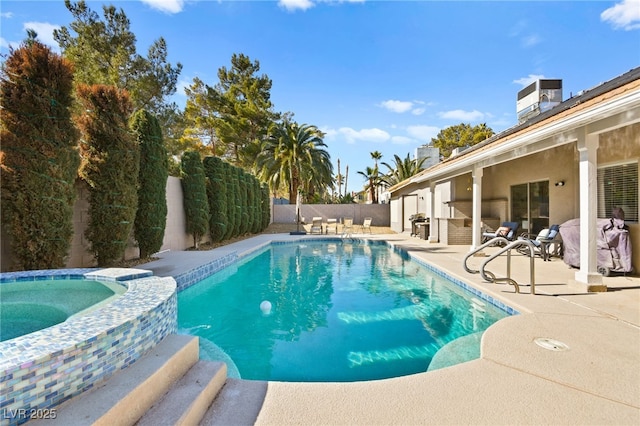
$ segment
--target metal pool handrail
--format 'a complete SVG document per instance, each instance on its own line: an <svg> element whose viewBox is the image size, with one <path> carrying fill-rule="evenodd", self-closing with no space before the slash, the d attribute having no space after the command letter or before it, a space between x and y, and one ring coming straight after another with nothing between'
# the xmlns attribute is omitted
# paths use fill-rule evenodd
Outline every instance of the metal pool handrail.
<svg viewBox="0 0 640 426"><path fill-rule="evenodd" d="M515 280L511 278L511 250L520 246L529 246L530 268L530 276L531 294L535 294L535 246L531 241L524 239L511 242L502 237L497 237L480 246L466 255L463 262L463 268L470 273L479 273L485 281L496 283L502 282L513 285L516 293L519 293L519 285ZM492 255L485 261L482 264L479 270L473 270L468 267L467 262L468 258L486 247L497 244L499 242L503 242L507 243L505 247ZM485 270L487 264L505 252L507 253L507 266L506 277L497 277L492 272Z"/></svg>

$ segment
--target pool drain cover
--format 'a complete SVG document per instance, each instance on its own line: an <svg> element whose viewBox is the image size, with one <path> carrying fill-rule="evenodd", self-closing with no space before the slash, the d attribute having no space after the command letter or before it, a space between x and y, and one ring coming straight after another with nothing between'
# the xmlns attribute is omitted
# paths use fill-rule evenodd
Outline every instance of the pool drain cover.
<svg viewBox="0 0 640 426"><path fill-rule="evenodd" d="M548 338L536 338L534 341L537 345L545 349L553 351L565 351L570 348L564 343L557 340L552 339Z"/></svg>

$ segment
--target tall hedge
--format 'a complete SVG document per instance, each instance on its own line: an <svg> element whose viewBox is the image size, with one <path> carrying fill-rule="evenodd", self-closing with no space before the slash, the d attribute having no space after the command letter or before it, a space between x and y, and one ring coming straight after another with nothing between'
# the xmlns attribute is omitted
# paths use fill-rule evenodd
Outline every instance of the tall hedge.
<svg viewBox="0 0 640 426"><path fill-rule="evenodd" d="M168 161L167 150L163 138L161 129L157 118L145 110L139 110L132 116L130 126L135 142L140 147L140 168L138 178L138 205L134 225L134 235L140 251L140 258L144 259L157 252L161 249L165 233L167 213L166 187L168 176Z"/></svg>
<svg viewBox="0 0 640 426"><path fill-rule="evenodd" d="M0 165L1 200L2 222L11 238L15 262L12 268L19 270L44 269L64 267L73 235L73 206L76 192L74 185L78 170L79 158L76 149L78 134L71 117L73 71L70 63L41 43L34 40L35 34L30 34L31 38L10 52L3 66L0 84L0 105L2 110Z"/></svg>
<svg viewBox="0 0 640 426"><path fill-rule="evenodd" d="M253 228L252 231L254 233L258 233L263 230L262 225L262 204L261 195L260 184L258 179L254 177L252 181L253 185L254 214Z"/></svg>
<svg viewBox="0 0 640 426"><path fill-rule="evenodd" d="M201 239L206 233L209 227L210 211L210 207L207 192L207 179L205 175L204 167L199 152L195 151L185 151L181 158L181 182L183 190L183 202L186 219L186 232L193 235L194 241L194 246L197 250Z"/></svg>
<svg viewBox="0 0 640 426"><path fill-rule="evenodd" d="M234 171L234 166L223 161L223 181L226 191L226 200L227 198L226 210L227 228L225 232L224 239L229 239L235 236L236 221L235 220L236 191L233 183Z"/></svg>
<svg viewBox="0 0 640 426"><path fill-rule="evenodd" d="M243 235L247 233L249 228L249 214L247 190L248 182L248 175L245 171L238 167L239 192L240 196L239 211L240 209L240 225L239 234Z"/></svg>
<svg viewBox="0 0 640 426"><path fill-rule="evenodd" d="M208 178L207 193L210 209L210 214L209 229L212 242L218 242L224 240L226 235L228 225L227 210L227 188L225 182L225 173L226 163L219 158L214 156L204 158L204 164L205 174Z"/></svg>
<svg viewBox="0 0 640 426"><path fill-rule="evenodd" d="M270 223L271 217L271 211L270 196L269 189L267 185L263 183L261 186L261 194L262 226L262 230L266 229Z"/></svg>
<svg viewBox="0 0 640 426"><path fill-rule="evenodd" d="M246 174L246 183L248 215L248 227L247 232L254 233L255 215L256 207L255 202L254 183L255 177L250 174Z"/></svg>
<svg viewBox="0 0 640 426"><path fill-rule="evenodd" d="M128 93L112 86L98 85L79 85L77 90L83 113L77 121L82 133L80 149L82 159L80 175L89 185L89 222L86 236L99 266L110 266L122 259L131 233L136 214L139 167L139 147L129 131L128 120L131 113L131 105Z"/></svg>
<svg viewBox="0 0 640 426"><path fill-rule="evenodd" d="M233 166L232 169L232 179L234 191L236 195L235 200L234 211L233 209L234 217L234 236L238 236L241 235L242 225L242 199L240 179L240 175L242 171L240 168Z"/></svg>

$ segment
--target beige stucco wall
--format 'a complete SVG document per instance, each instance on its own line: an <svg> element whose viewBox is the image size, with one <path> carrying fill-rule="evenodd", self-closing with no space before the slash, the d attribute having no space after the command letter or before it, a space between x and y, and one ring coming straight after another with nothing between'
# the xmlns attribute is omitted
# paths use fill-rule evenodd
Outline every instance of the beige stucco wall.
<svg viewBox="0 0 640 426"><path fill-rule="evenodd" d="M390 220L390 204L301 204L301 217L305 218L306 223L309 223L313 217L322 217L325 221L329 218L333 218L338 219L346 217L352 217L355 224L361 224L365 217L372 217L372 226L389 226ZM285 205L276 205L272 206L272 221L275 223L295 223L296 215L296 208L295 204L287 204Z"/></svg>
<svg viewBox="0 0 640 426"><path fill-rule="evenodd" d="M166 186L168 212L164 238L161 250L182 250L193 247L193 237L185 232L186 220L183 205L183 193L180 179L175 177L169 177ZM81 267L91 267L96 266L95 259L89 250L90 245L85 236L89 218L89 203L88 199L89 193L87 184L79 179L76 183L77 196L74 208L73 222L74 232L72 243L66 266L70 268ZM2 232L2 254L0 270L5 271L10 270L12 258L9 233L3 227ZM139 257L139 251L132 237L125 252L125 259L134 259ZM201 242L209 242L209 236L205 235Z"/></svg>
<svg viewBox="0 0 640 426"><path fill-rule="evenodd" d="M510 196L511 186L530 182L549 181L549 223L561 223L569 219L578 217L578 162L575 144L569 144L557 148L524 157L484 169L482 181L482 195L483 201L488 200L507 199L507 217L499 217L502 222L510 219ZM554 186L557 181L565 181L564 186Z"/></svg>
<svg viewBox="0 0 640 426"><path fill-rule="evenodd" d="M183 192L180 178L170 176L167 182L166 190L167 192L167 219L164 238L161 250L183 250L194 246L193 235L185 233L186 225L186 218L183 203ZM199 241L202 243L210 241L208 233Z"/></svg>

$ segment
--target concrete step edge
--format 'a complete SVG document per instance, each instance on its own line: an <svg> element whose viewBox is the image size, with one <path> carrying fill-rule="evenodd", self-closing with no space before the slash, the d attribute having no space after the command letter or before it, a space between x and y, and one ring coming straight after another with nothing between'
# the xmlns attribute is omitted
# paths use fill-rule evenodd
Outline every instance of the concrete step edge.
<svg viewBox="0 0 640 426"><path fill-rule="evenodd" d="M154 426L160 424L185 425L195 425L199 423L225 383L227 376L226 364L222 362L199 361L179 380L169 390L139 421L135 426Z"/></svg>
<svg viewBox="0 0 640 426"><path fill-rule="evenodd" d="M167 392L169 388L197 362L199 357L198 338L184 335L169 335L150 351L126 369L118 371L105 381L97 385L93 389L75 397L58 407L56 421L67 426L92 424L96 426L103 425L133 425L142 417L151 406ZM36 420L33 424L39 424Z"/></svg>

